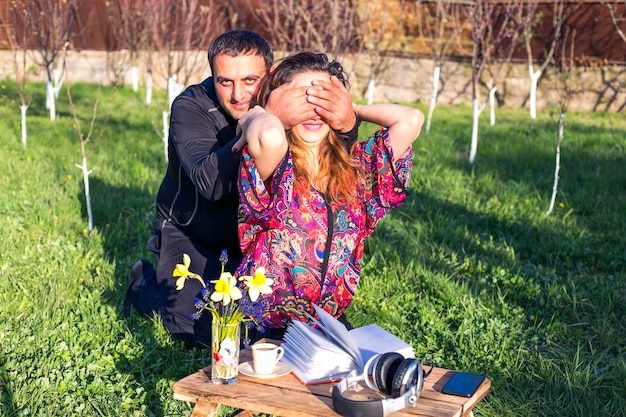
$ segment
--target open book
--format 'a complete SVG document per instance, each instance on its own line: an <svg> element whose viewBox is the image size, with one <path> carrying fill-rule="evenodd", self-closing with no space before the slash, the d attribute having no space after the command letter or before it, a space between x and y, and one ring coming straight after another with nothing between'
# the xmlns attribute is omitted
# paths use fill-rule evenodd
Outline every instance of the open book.
<svg viewBox="0 0 626 417"><path fill-rule="evenodd" d="M338 381L351 371L355 369L362 372L367 361L376 354L395 351L407 358L415 357L411 346L394 335L374 324L369 325L348 331L345 326L321 308L313 305L320 320L310 318L317 328L293 319L284 336L284 355L282 361L290 365L294 375L305 385L324 383Z"/></svg>

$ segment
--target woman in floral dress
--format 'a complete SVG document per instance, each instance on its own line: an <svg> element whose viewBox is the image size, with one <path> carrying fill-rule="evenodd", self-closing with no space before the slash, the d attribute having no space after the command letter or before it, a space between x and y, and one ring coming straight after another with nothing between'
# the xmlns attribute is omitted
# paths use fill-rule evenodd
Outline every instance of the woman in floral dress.
<svg viewBox="0 0 626 417"><path fill-rule="evenodd" d="M407 196L412 164L412 144L419 134L423 123L423 115L418 109L394 104L353 105L359 119L383 126L365 141L356 143L348 150L320 115L314 114L310 119L286 131L277 118L265 112L262 107L271 91L288 82L294 87L322 88L316 80L331 82L331 77L336 77L347 87L346 77L341 65L322 54L302 52L282 60L264 80L257 93L258 104L240 119L239 125L247 145L243 152L239 184L240 203L239 216L239 236L244 259L238 270L238 275L250 275L255 267L264 267L268 277L274 280L272 295L268 295L270 308L266 315L266 328L285 328L292 317L306 321L308 314L314 315L313 302L341 320L356 291L360 275L364 241L374 230L380 220L393 208L399 207Z"/></svg>

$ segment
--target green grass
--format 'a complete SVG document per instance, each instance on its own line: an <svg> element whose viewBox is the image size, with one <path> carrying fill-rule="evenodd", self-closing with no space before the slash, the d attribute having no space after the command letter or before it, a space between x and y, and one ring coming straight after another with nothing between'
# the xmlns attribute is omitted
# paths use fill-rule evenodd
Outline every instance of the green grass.
<svg viewBox="0 0 626 417"><path fill-rule="evenodd" d="M497 126L488 126L487 115L481 119L477 160L473 168L466 165L471 115L469 107L437 108L430 134L422 136L414 146L414 166L410 198L381 224L366 246L362 282L348 316L357 326L375 322L412 343L419 358L432 360L439 366L486 374L492 381L492 391L476 410L476 416L626 416L626 310L626 144L624 115L600 113L572 113L568 115L557 206L553 214L544 219L552 188L556 127L548 113L530 121L525 110L499 109ZM171 340L158 323L141 317L122 318L121 309L128 274L135 259L149 256L144 245L151 232L155 195L166 167L159 135L160 105L142 106L141 97L124 88L115 93L114 110L101 142L88 144L95 231L88 233L81 171L73 164L80 162L80 147L65 92L58 98L58 119L51 123L45 110L42 84L29 85L34 95L28 113L29 144L24 150L20 141L19 107L11 100L13 85L0 82L0 150L3 157L0 173L0 415L117 416L188 416L192 406L172 399L171 386L177 380L209 363L209 353L184 350L181 344ZM90 85L72 85L72 95L78 107L82 131L87 131L97 88ZM97 138L112 89L104 88L95 134Z"/></svg>

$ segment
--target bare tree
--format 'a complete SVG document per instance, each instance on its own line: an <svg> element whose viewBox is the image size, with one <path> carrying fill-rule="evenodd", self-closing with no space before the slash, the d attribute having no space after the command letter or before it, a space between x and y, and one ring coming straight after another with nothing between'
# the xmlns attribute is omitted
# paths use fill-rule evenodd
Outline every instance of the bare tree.
<svg viewBox="0 0 626 417"><path fill-rule="evenodd" d="M18 23L23 20L21 15L22 9L18 7L17 2L11 2L7 10L5 10L6 14L0 15L0 25L4 30L6 39L12 54L14 77L18 94L20 99L21 121L21 140L24 147L27 147L27 127L26 120L27 110L31 101L32 95L26 93L27 65L26 27Z"/></svg>
<svg viewBox="0 0 626 417"><path fill-rule="evenodd" d="M31 30L27 44L34 46L34 61L44 69L46 78L46 105L50 112L50 120L56 120L56 105L55 100L62 85L65 66L65 53L70 46L73 38L78 9L83 4L83 0L15 0L14 4L23 18L22 24Z"/></svg>
<svg viewBox="0 0 626 417"><path fill-rule="evenodd" d="M100 97L100 86L98 86L98 91L94 103L89 129L86 135L83 133L77 112L72 97L69 84L67 84L67 94L74 121L74 126L79 138L81 150L81 164L74 164L83 172L83 179L88 219L88 229L91 233L93 229L93 214L91 202L91 198L89 176L93 171L93 169L88 169L87 161L89 154L87 150L87 146L91 139L97 119L97 113ZM115 91L111 95L110 101L103 124L100 128L100 133L94 145L94 148L99 143L104 133L111 112Z"/></svg>
<svg viewBox="0 0 626 417"><path fill-rule="evenodd" d="M619 0L607 0L603 3L608 10L611 22L616 32L622 41L626 44L626 2L622 2L621 5ZM606 80L605 83L613 92L613 101L619 92L624 90L626 87L626 83L615 80ZM626 101L620 105L617 111L623 111L626 106ZM607 105L608 110L609 105Z"/></svg>
<svg viewBox="0 0 626 417"><path fill-rule="evenodd" d="M442 0L437 0L433 2L420 1L420 10L422 18L419 23L419 33L424 45L431 55L433 62L433 72L431 76L432 87L425 129L426 133L429 133L432 119L436 105L439 93L444 86L440 83L441 75L441 71L452 50L454 36L454 28L451 26L453 21L452 16L459 16L455 11L459 4Z"/></svg>
<svg viewBox="0 0 626 417"><path fill-rule="evenodd" d="M490 112L490 125L495 125L496 96L498 85L505 76L507 71L509 71L512 58L516 48L522 40L520 36L524 25L522 21L522 14L523 5L514 10L509 24L511 32L503 42L496 46L494 52L487 61L486 67L489 77L486 83L488 91L488 100Z"/></svg>
<svg viewBox="0 0 626 417"><path fill-rule="evenodd" d="M247 4L253 17L263 33L266 33L270 42L277 51L292 52L303 50L310 50L324 52L338 59L342 58L347 52L358 49L358 45L361 41L357 16L358 0L352 0L340 1L332 0L247 0Z"/></svg>
<svg viewBox="0 0 626 417"><path fill-rule="evenodd" d="M145 2L139 2L132 0L110 0L106 2L107 14L113 45L112 49L109 53L109 64L116 78L115 83L120 85L123 78L123 72L130 66L132 88L134 92L138 92L139 80L138 68L139 62L139 55L142 49L145 45L148 32L148 18L149 14ZM127 51L127 55L123 54Z"/></svg>
<svg viewBox="0 0 626 417"><path fill-rule="evenodd" d="M563 40L561 44L561 54L557 57L559 61L560 87L560 92L559 115L557 123L557 136L555 150L555 167L554 171L552 192L549 207L543 216L546 217L552 213L555 203L558 191L559 177L561 166L561 145L564 138L565 126L565 121L571 96L571 90L570 86L572 77L575 69L574 52L575 37L576 31L574 30L570 38L569 33L569 28L565 28ZM567 50L569 45L569 55Z"/></svg>
<svg viewBox="0 0 626 417"><path fill-rule="evenodd" d="M216 7L212 1L207 5L201 5L199 0L188 0L184 1L172 0L149 0L149 8L152 15L148 18L151 23L149 36L153 52L158 54L159 58L152 63L153 71L165 81L174 78L179 83L186 85L189 81L191 75L196 73L202 66L207 64L206 53L210 41L226 29L226 20L223 14L223 9Z"/></svg>
<svg viewBox="0 0 626 417"><path fill-rule="evenodd" d="M165 157L167 161L167 144L169 111L173 100L189 82L191 75L196 73L203 65L207 65L206 52L210 41L225 29L228 22L224 15L224 9L216 7L212 1L207 5L201 5L199 0L150 0L145 3L151 14L148 19L151 23L147 45L147 65L150 78L154 75L160 76L167 86L168 91L166 108L162 113L162 138L165 150Z"/></svg>
<svg viewBox="0 0 626 417"><path fill-rule="evenodd" d="M468 160L469 164L473 164L477 153L479 117L487 103L486 99L480 99L480 84L482 75L485 68L492 60L499 59L499 56L495 55L496 49L508 44L512 44L521 28L520 22L513 18L519 15L519 10L522 4L519 0L502 3L498 3L488 0L477 0L457 9L455 28L457 34L456 38L460 49L470 58L472 75L471 83L473 114L471 142ZM462 24L463 20L467 22L466 26ZM465 40L472 39L470 44Z"/></svg>
<svg viewBox="0 0 626 417"><path fill-rule="evenodd" d="M604 4L608 9L612 24L621 39L626 43L626 3L619 4L617 0L611 1L605 1Z"/></svg>
<svg viewBox="0 0 626 417"><path fill-rule="evenodd" d="M363 1L358 5L358 30L360 42L354 44L351 51L356 58L355 64L361 54L365 53L368 63L369 72L368 76L369 80L366 89L367 104L372 104L374 97L375 83L389 69L389 61L392 51L403 51L405 39L404 33L406 20L413 14L409 8L414 6L411 2L401 1L390 3Z"/></svg>
<svg viewBox="0 0 626 417"><path fill-rule="evenodd" d="M552 61L557 47L561 41L562 33L562 28L568 16L573 12L573 7L568 13L567 9L571 7L566 5L565 0L552 0L551 17L551 36L542 36L542 38L535 38L534 33L535 29L543 25L543 20L546 16L542 13L537 14L539 0L531 0L526 3L524 18L524 32L523 36L527 54L528 68L531 83L530 88L529 104L530 118L536 119L536 99L538 84L544 72ZM538 68L535 70L534 64L537 53L536 49L540 49L540 58L538 64Z"/></svg>

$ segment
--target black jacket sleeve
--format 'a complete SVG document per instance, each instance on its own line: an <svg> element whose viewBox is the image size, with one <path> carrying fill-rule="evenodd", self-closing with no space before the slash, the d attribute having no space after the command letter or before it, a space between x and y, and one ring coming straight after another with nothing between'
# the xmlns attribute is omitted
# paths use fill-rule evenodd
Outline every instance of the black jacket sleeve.
<svg viewBox="0 0 626 417"><path fill-rule="evenodd" d="M336 131L336 133L341 141L343 142L347 150L349 151L354 143L358 140L358 132L361 122L357 114L355 113L356 118L356 122L353 128L349 131L344 133Z"/></svg>
<svg viewBox="0 0 626 417"><path fill-rule="evenodd" d="M236 190L237 179L240 161L240 153L233 153L231 149L237 139L235 135L235 127L228 122L220 112L214 109L202 108L201 101L180 97L172 104L170 123L170 139L182 167L199 193L206 199L215 201Z"/></svg>

